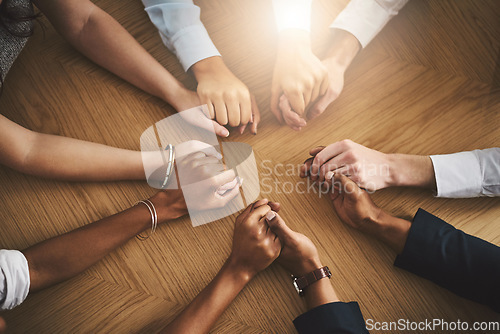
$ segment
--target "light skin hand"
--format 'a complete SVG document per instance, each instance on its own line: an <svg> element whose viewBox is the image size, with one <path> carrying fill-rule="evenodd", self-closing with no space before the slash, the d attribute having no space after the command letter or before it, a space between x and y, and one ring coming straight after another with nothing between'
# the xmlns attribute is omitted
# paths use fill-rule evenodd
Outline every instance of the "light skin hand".
<svg viewBox="0 0 500 334"><path fill-rule="evenodd" d="M427 156L396 154L386 154L366 147L349 140L342 140L326 147L322 146L314 148L310 151L311 158L307 159L301 169L301 177L310 176L312 181L322 182L332 176L331 172L347 175L362 188L372 191L392 186L415 186L435 189L435 178L431 159Z"/></svg>
<svg viewBox="0 0 500 334"><path fill-rule="evenodd" d="M346 224L360 231L371 235L385 243L398 253L402 253L411 225L409 221L391 216L374 204L367 192L359 188L357 184L346 176L341 174L335 174L333 180L333 190L331 194L331 199L335 210L340 219Z"/></svg>
<svg viewBox="0 0 500 334"><path fill-rule="evenodd" d="M285 119L282 113L279 105L281 95L284 95L289 102L290 108L302 118L305 118L305 114L306 108L320 96L325 94L329 85L327 69L315 55L311 52L309 33L305 31L294 29L287 29L280 33L277 59L274 70L271 92L271 109L273 113L280 122L287 121L287 124L292 124L291 120Z"/></svg>
<svg viewBox="0 0 500 334"><path fill-rule="evenodd" d="M276 212L272 211L266 215L266 219L270 228L278 237L282 245L282 249L280 255L277 260L280 265L296 277L301 277L314 270L323 267L320 260L318 252L315 246L309 238L302 234L295 232L289 228L281 217ZM306 303L309 309L328 303L339 301L329 280L324 278L309 286L304 290Z"/></svg>
<svg viewBox="0 0 500 334"><path fill-rule="evenodd" d="M194 64L191 68L198 82L197 92L202 105L207 104L209 113L211 119L215 119L220 125L228 125L232 127L239 127L240 133L243 133L247 125L251 123L250 129L251 133L256 134L258 122L260 120L259 111L254 99L247 88L225 65L221 57L217 56L204 59Z"/></svg>
<svg viewBox="0 0 500 334"><path fill-rule="evenodd" d="M217 275L208 286L203 289L198 295L164 331L166 333L208 333L217 320L238 294L258 272L270 265L279 254L281 247L280 240L268 228L265 219L265 214L271 210L279 210L279 204L270 202L266 198L252 204L239 215L235 223L233 242L233 248L231 254Z"/></svg>

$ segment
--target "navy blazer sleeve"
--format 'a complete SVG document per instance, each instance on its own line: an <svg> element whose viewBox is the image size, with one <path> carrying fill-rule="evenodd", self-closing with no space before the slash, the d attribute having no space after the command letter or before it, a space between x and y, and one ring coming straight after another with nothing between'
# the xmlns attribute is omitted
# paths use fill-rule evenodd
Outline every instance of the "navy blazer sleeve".
<svg viewBox="0 0 500 334"><path fill-rule="evenodd" d="M414 218L403 252L397 256L394 265L430 280L443 287L463 297L489 306L500 313L500 247L456 229L444 221L419 208Z"/></svg>
<svg viewBox="0 0 500 334"><path fill-rule="evenodd" d="M316 307L301 315L294 320L294 324L297 330L301 334L324 334L328 333L349 334L347 333L359 334L368 333L359 305L355 302L343 303L345 302L333 302Z"/></svg>

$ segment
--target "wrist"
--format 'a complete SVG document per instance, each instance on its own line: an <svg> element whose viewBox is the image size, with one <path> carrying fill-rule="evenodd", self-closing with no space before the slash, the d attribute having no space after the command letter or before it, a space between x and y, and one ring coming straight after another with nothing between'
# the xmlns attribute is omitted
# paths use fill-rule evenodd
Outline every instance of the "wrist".
<svg viewBox="0 0 500 334"><path fill-rule="evenodd" d="M187 207L183 197L181 190L167 190L165 191L161 191L156 194L150 198L151 203L152 202L156 209L158 217L158 222L161 223L178 218L188 213Z"/></svg>
<svg viewBox="0 0 500 334"><path fill-rule="evenodd" d="M379 214L375 221L373 222L372 229L370 232L371 235L385 243L389 246L399 254L403 251L409 231L411 227L411 222L391 215L382 210L381 209Z"/></svg>
<svg viewBox="0 0 500 334"><path fill-rule="evenodd" d="M248 283L257 275L258 271L253 270L243 265L232 256L232 253L226 261L224 265L222 270L233 277L238 281L245 285Z"/></svg>
<svg viewBox="0 0 500 334"><path fill-rule="evenodd" d="M345 71L360 50L361 46L359 42L355 36L348 32L340 29L334 29L332 33L332 37L331 46L327 55L324 60L325 66L334 66L337 68L343 69Z"/></svg>
<svg viewBox="0 0 500 334"><path fill-rule="evenodd" d="M322 267L324 267L323 266L319 258L311 258L300 261L298 268L294 269L291 273L295 277L299 278L313 271Z"/></svg>
<svg viewBox="0 0 500 334"><path fill-rule="evenodd" d="M389 154L390 164L389 162L390 167L391 183L392 186L408 186L430 188L436 188L434 171L432 161L429 156L425 156L401 154Z"/></svg>
<svg viewBox="0 0 500 334"><path fill-rule="evenodd" d="M192 65L191 69L198 82L207 76L217 74L222 72L228 70L226 66L223 61L221 56L214 56L207 58L203 59Z"/></svg>
<svg viewBox="0 0 500 334"><path fill-rule="evenodd" d="M311 45L310 36L309 32L301 29L289 28L291 29L286 29L280 32L279 37L278 47L279 51L283 51L287 50L292 49L304 50L305 48L310 49Z"/></svg>

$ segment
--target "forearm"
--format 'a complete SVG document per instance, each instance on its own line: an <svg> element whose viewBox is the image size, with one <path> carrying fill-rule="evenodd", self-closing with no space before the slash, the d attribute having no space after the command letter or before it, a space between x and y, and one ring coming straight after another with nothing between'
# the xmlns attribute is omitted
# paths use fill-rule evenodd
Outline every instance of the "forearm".
<svg viewBox="0 0 500 334"><path fill-rule="evenodd" d="M411 222L403 219L392 216L380 209L379 215L372 221L367 224L363 224L362 231L371 235L390 246L398 255L403 251L411 226Z"/></svg>
<svg viewBox="0 0 500 334"><path fill-rule="evenodd" d="M140 205L101 220L65 234L45 241L29 248L23 252L28 261L30 274L30 292L36 291L70 278L85 270L131 238L152 225L150 214L145 205Z"/></svg>
<svg viewBox="0 0 500 334"><path fill-rule="evenodd" d="M23 251L28 262L30 277L30 291L35 291L52 285L72 277L82 272L100 260L112 251L143 231L151 228L152 220L150 210L143 204L139 204L124 211L67 233L50 239L35 245ZM157 211L158 224L179 217L186 213L185 203L176 190L167 192L160 192L150 198Z"/></svg>
<svg viewBox="0 0 500 334"><path fill-rule="evenodd" d="M389 163L390 183L391 186L409 186L426 188L436 190L436 183L432 161L429 156L425 156L401 154L388 154Z"/></svg>
<svg viewBox="0 0 500 334"><path fill-rule="evenodd" d="M170 103L175 107L176 101L185 89L180 82L176 79L161 65L112 17L89 1L78 2L72 1L67 2L55 1L47 3L36 1L37 6L48 18L54 26L76 49L96 63L141 89Z"/></svg>
<svg viewBox="0 0 500 334"><path fill-rule="evenodd" d="M312 309L318 306L329 303L339 301L339 300L333 288L329 279L324 278L306 288L304 295L305 300L308 310Z"/></svg>
<svg viewBox="0 0 500 334"><path fill-rule="evenodd" d="M122 149L95 143L83 141L66 137L36 133L32 133L29 145L23 160L15 163L12 167L24 173L44 177L75 181L103 181L133 179L145 179L141 156L142 152Z"/></svg>
<svg viewBox="0 0 500 334"><path fill-rule="evenodd" d="M234 299L249 281L251 277L241 274L228 260L223 266L217 275L207 287L201 291L198 295L165 330L166 333L208 333L217 320Z"/></svg>
<svg viewBox="0 0 500 334"><path fill-rule="evenodd" d="M354 35L346 31L339 29L332 29L330 47L323 61L328 68L333 66L341 68L345 71L351 63L360 50L361 46L359 42Z"/></svg>

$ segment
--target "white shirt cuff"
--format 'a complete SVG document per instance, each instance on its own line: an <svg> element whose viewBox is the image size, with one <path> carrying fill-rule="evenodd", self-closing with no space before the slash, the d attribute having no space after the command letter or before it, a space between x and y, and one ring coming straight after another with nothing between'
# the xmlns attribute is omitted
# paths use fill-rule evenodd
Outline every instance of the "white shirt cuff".
<svg viewBox="0 0 500 334"><path fill-rule="evenodd" d="M28 294L30 286L30 281L28 263L23 253L16 250L2 250L0 252L0 310L6 310L11 309L21 304L26 298Z"/></svg>
<svg viewBox="0 0 500 334"><path fill-rule="evenodd" d="M312 0L273 0L273 5L276 23L279 32L286 29L301 29L310 32L311 20L311 8Z"/></svg>
<svg viewBox="0 0 500 334"><path fill-rule="evenodd" d="M194 25L183 29L176 33L169 41L173 48L173 52L175 53L184 69L186 71L197 62L210 57L217 56L221 56L219 52L211 40L205 28L202 24ZM162 40L166 45L168 42L165 36L161 34Z"/></svg>
<svg viewBox="0 0 500 334"><path fill-rule="evenodd" d="M383 8L376 0L351 0L330 26L331 28L341 29L352 33L358 40L364 49L370 42L382 29L393 16L397 15L398 11L408 1L386 1L394 7Z"/></svg>
<svg viewBox="0 0 500 334"><path fill-rule="evenodd" d="M432 161L435 174L435 178L437 187L437 197L460 198L481 196L482 186L482 174L480 164L474 152L462 152L458 153L441 155L430 155Z"/></svg>

